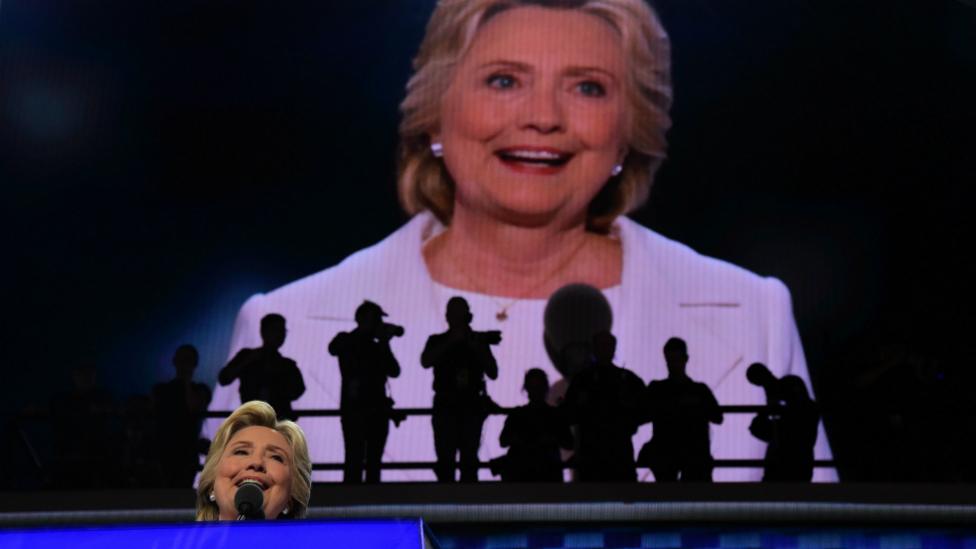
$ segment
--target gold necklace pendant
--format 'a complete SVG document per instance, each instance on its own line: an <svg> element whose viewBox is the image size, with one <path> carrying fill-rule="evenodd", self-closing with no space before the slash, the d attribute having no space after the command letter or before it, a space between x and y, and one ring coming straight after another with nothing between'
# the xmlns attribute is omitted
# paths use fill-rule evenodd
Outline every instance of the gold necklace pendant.
<svg viewBox="0 0 976 549"><path fill-rule="evenodd" d="M507 310L506 309L503 309L496 313L496 319L499 321L504 321L508 319Z"/></svg>

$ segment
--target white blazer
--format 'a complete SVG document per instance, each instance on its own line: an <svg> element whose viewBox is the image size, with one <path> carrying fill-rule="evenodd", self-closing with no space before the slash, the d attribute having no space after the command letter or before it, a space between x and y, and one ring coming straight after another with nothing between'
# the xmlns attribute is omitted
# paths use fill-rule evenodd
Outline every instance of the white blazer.
<svg viewBox="0 0 976 549"><path fill-rule="evenodd" d="M487 383L490 395L503 406L516 406L526 402L520 391L524 372L531 367L543 367L553 383L560 378L544 351L542 340L544 300L519 300L509 307L509 319L498 322L493 314L513 300L456 291L433 282L421 255L422 243L443 228L430 213L420 214L379 243L351 255L336 266L247 300L237 318L228 357L243 348L260 346L259 325L262 316L274 312L286 316L288 331L282 354L297 361L308 390L293 406L297 409L338 409L341 383L337 361L326 349L337 332L352 330L354 309L366 298L380 304L389 315L387 321L405 326L406 335L391 342L403 373L389 385L398 407L430 407L432 400L432 373L420 367L419 357L428 336L445 330L444 312L447 299L456 294L467 298L472 308L475 330L502 329L504 341L494 349L500 372L498 380ZM766 404L763 391L745 381L745 369L753 362L763 362L778 376L793 374L810 381L787 287L775 278L764 278L733 265L701 255L624 217L615 222L613 234L621 240L624 258L621 285L604 291L614 311L613 331L618 339L616 363L632 370L646 382L666 377L662 348L668 337L679 336L689 344L688 375L709 385L721 405ZM752 414L726 414L724 424L712 427L712 455L717 459L763 459L766 445L747 432ZM435 461L429 417L413 416L390 433L384 461ZM344 456L339 418L302 418L298 420L308 435L313 462L342 462ZM496 444L504 418L493 415L483 429L481 456L485 461L504 452ZM211 410L230 410L240 404L236 383L215 389ZM715 480L761 480L762 469L716 468ZM384 480L423 480L435 478L430 471L385 471ZM817 459L831 459L830 447L821 426L816 452ZM833 469L817 468L814 479L828 481L838 479ZM634 438L636 448L648 440L652 429L648 424ZM315 473L315 480L340 479L339 471ZM212 435L220 420L207 421L205 433Z"/></svg>

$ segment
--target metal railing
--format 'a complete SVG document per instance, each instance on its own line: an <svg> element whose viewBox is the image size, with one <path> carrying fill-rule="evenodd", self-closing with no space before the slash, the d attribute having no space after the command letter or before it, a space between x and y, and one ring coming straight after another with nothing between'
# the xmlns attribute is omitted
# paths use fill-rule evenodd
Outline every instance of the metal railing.
<svg viewBox="0 0 976 549"><path fill-rule="evenodd" d="M724 405L719 407L722 413L743 414L767 412L774 413L784 411L781 407L758 405ZM763 459L714 459L712 463L714 468L761 468L766 465ZM380 468L386 470L432 470L438 464L428 461L381 462ZM319 418L341 417L342 413L340 409L300 409L294 411L299 418L321 417ZM53 413L36 411L31 413L19 414L12 418L14 425L24 422L51 420ZM33 462L39 469L43 468L40 459L22 428L15 427L13 431L25 446ZM434 411L430 408L397 408L393 410L405 416L430 416ZM345 465L340 462L327 462L312 464L313 471L342 471ZM205 411L201 416L207 418L223 418L232 414L232 410ZM813 466L817 468L835 468L835 462L831 460L816 460ZM516 408L498 408L488 411L488 415L507 415ZM118 417L126 415L118 411L107 411L104 415ZM479 469L487 469L491 466L489 462L481 461L478 465ZM571 464L564 463L564 468L572 468ZM8 429L13 425L7 423ZM460 462L455 466L460 468Z"/></svg>
<svg viewBox="0 0 976 549"><path fill-rule="evenodd" d="M785 411L782 407L759 405L724 405L719 407L722 413L742 414L767 412L774 413ZM761 468L765 466L765 461L760 459L714 459L712 463L715 468ZM402 461L400 462L382 462L380 468L386 470L415 470L432 469L436 466L436 462L413 461ZM293 412L300 417L339 417L343 414L337 409L324 410L320 409L297 409ZM396 408L395 411L407 416L430 416L434 411L430 408ZM342 471L344 463L329 462L331 463L313 463L313 471ZM208 418L221 418L229 416L233 411L207 411L204 416ZM834 468L836 463L832 460L814 460L814 468ZM490 411L488 415L507 415L516 408L502 407ZM481 461L478 469L486 469L490 467L489 462ZM572 468L571 464L564 464L564 468Z"/></svg>

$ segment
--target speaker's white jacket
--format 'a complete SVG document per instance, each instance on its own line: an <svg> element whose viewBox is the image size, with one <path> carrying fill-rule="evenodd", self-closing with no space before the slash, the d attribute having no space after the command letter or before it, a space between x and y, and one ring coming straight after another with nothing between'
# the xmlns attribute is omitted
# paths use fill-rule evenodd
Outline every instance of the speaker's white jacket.
<svg viewBox="0 0 976 549"><path fill-rule="evenodd" d="M428 335L445 331L444 311L447 298L461 294L472 304L474 330L502 329L504 341L494 349L500 372L497 380L488 382L488 393L503 406L516 406L526 402L521 387L525 370L541 366L555 383L560 377L548 360L542 341L544 300L521 300L508 308L508 320L498 321L494 314L513 300L451 290L432 281L421 255L422 243L441 228L431 214L421 214L379 243L354 254L335 266L246 301L237 318L228 358L242 348L260 346L259 321L266 314L274 312L286 316L289 331L281 354L298 361L308 391L293 404L296 409L337 409L341 387L337 361L326 349L336 332L352 330L354 309L366 298L380 304L390 316L386 320L406 327L406 335L391 342L403 373L389 385L398 407L430 407L432 400L432 373L420 367L419 358ZM666 377L662 348L666 340L675 335L689 343L688 375L707 384L721 404L765 404L763 391L747 383L744 372L751 362L764 362L776 375L795 374L810 382L787 287L775 278L764 278L733 265L701 255L623 217L613 227L623 246L622 284L604 291L614 311L613 331L618 339L616 363L632 370L646 382ZM726 414L724 424L712 427L712 455L717 459L762 459L766 446L747 431L752 414ZM429 417L413 416L389 434L385 461L435 461ZM298 421L308 435L313 462L342 462L342 437L338 418L303 418ZM504 453L497 443L504 417L494 416L485 423L481 454L483 461ZM230 410L240 403L236 384L215 389L211 410ZM762 469L715 469L715 480L760 480ZM431 471L386 471L384 480L433 479ZM817 459L831 459L830 449L822 428L816 451ZM837 480L834 470L819 468L814 475L816 480ZM650 437L650 426L643 427L634 438L636 449ZM315 472L316 480L339 479L339 472ZM211 435L220 421L210 419L204 429Z"/></svg>

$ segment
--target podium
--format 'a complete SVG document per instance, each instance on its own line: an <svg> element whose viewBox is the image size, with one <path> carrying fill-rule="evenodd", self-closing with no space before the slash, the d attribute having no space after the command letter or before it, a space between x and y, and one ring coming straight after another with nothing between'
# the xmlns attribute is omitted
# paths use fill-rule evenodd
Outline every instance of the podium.
<svg viewBox="0 0 976 549"><path fill-rule="evenodd" d="M366 549L437 549L437 545L420 518L352 520L305 520L134 525L112 525L30 528L11 530L0 530L0 549L61 549L68 546L95 549L123 547L127 548L180 549L184 548L231 549L265 548L296 549L332 547Z"/></svg>

